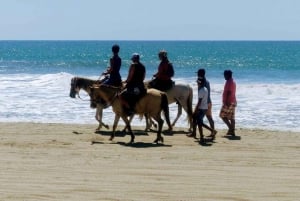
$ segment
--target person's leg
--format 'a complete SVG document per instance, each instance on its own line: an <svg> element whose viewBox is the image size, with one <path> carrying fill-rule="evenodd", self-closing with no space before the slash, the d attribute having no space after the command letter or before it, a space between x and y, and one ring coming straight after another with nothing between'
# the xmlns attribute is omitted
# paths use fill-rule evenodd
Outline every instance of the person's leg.
<svg viewBox="0 0 300 201"><path fill-rule="evenodd" d="M228 110L228 112L227 117L230 123L230 131L227 133L230 135L235 136L235 107L237 107L233 104L231 104Z"/></svg>
<svg viewBox="0 0 300 201"><path fill-rule="evenodd" d="M132 111L130 109L130 105L128 101L127 101L129 97L128 89L124 89L126 90L122 91L119 97L120 97L120 101L122 106L123 111L129 116L132 115Z"/></svg>
<svg viewBox="0 0 300 201"><path fill-rule="evenodd" d="M208 103L208 109L206 113L206 117L209 122L210 128L214 131L215 129L214 125L214 121L212 117L212 103ZM214 132L211 132L211 136L212 135Z"/></svg>
<svg viewBox="0 0 300 201"><path fill-rule="evenodd" d="M228 130L227 135L231 133L231 121L230 123L228 117L229 107L224 105L223 105L220 112L219 116L227 126L228 128Z"/></svg>
<svg viewBox="0 0 300 201"><path fill-rule="evenodd" d="M198 127L200 135L199 143L200 141L200 143L204 143L203 129L202 124L203 123L198 123Z"/></svg>
<svg viewBox="0 0 300 201"><path fill-rule="evenodd" d="M203 123L203 119L205 115L207 110L201 110L203 109L199 110L198 119L197 119L198 121L197 122L199 130L200 135L200 139L199 142L201 143L205 143L203 132L203 127L204 125L209 128L208 126Z"/></svg>
<svg viewBox="0 0 300 201"><path fill-rule="evenodd" d="M231 119L233 120L230 120L230 127L231 125L230 131L231 132L227 133L233 136L235 136L235 119Z"/></svg>
<svg viewBox="0 0 300 201"><path fill-rule="evenodd" d="M228 129L228 130L227 134L231 133L231 127L232 129L231 123L228 119L227 117L223 117L222 119L225 124L227 125Z"/></svg>

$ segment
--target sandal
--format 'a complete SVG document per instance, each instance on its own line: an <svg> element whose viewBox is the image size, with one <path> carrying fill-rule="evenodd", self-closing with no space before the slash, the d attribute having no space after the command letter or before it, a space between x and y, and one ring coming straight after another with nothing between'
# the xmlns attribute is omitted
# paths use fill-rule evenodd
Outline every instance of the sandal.
<svg viewBox="0 0 300 201"><path fill-rule="evenodd" d="M217 131L215 130L207 137L211 137L212 139L213 140L214 140L217 133Z"/></svg>

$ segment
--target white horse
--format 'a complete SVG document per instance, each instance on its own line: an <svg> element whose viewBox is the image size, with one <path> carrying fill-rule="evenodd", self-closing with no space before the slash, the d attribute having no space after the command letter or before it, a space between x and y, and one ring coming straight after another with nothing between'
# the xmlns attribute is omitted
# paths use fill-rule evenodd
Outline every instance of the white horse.
<svg viewBox="0 0 300 201"><path fill-rule="evenodd" d="M167 95L169 104L176 103L178 107L178 111L176 117L171 124L173 128L181 115L182 113L182 108L186 111L189 125L189 130L192 130L192 106L193 94L193 90L189 85L183 84L175 84L171 89L165 92ZM71 79L71 82L70 97L75 98L81 89L85 90L90 96L90 87L95 84L99 84L99 80L93 80L85 78L79 77L75 77ZM97 104L95 117L99 124L98 128L95 130L100 130L103 126L107 129L110 127L102 122L103 109L104 109L109 106L103 105L104 104L98 102ZM150 129L151 125L151 120L150 123L147 122L147 125L146 130Z"/></svg>

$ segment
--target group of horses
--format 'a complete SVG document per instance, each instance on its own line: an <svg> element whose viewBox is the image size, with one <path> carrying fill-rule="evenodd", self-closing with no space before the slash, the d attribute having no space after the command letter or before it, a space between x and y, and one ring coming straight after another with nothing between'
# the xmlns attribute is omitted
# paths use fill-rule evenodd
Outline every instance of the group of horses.
<svg viewBox="0 0 300 201"><path fill-rule="evenodd" d="M148 89L146 95L141 98L136 104L135 108L135 114L146 116L146 130L149 130L152 125L154 120L158 123L157 136L154 142L156 143L163 142L163 138L161 134L164 121L161 116L161 112L163 112L169 130L171 131L173 127L181 115L182 113L182 108L186 111L190 130L192 129L192 110L193 90L189 85L179 84L175 84L170 90L163 92L152 88ZM99 131L103 125L106 129L110 129L108 125L102 122L103 110L111 105L115 116L112 133L110 137L110 141L114 138L116 129L120 118L125 122L125 129L127 129L131 136L130 143L133 143L135 137L132 131L130 123L134 115L128 117L123 108L120 101L119 95L123 87L117 87L101 84L99 81L81 77L73 77L71 80L70 97L72 98L79 97L79 93L82 88L90 97L90 105L92 108L96 108L96 112L95 117L99 124L96 130ZM178 109L177 115L172 124L170 123L169 110L169 104L175 103L176 102ZM147 86L146 82L144 86Z"/></svg>

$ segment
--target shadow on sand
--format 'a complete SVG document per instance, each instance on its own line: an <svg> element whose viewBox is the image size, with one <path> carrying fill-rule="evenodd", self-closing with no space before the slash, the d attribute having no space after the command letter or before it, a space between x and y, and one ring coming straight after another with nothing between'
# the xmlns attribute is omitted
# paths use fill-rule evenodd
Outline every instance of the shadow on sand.
<svg viewBox="0 0 300 201"><path fill-rule="evenodd" d="M225 135L221 137L226 138L230 140L241 140L241 136L234 135L236 136L229 135Z"/></svg>
<svg viewBox="0 0 300 201"><path fill-rule="evenodd" d="M168 145L160 143L150 143L146 142L148 143L142 142L127 143L125 142L118 142L116 143L122 146L130 147L135 148L147 148L162 147L172 147L172 145Z"/></svg>

